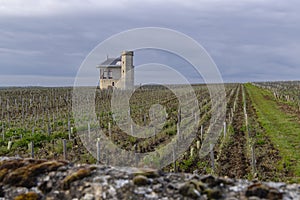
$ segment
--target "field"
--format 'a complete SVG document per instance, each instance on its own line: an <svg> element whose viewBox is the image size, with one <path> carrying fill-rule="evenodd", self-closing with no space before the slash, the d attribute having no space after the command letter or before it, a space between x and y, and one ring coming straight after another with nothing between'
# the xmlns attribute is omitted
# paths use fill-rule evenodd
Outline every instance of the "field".
<svg viewBox="0 0 300 200"><path fill-rule="evenodd" d="M144 86L135 91L130 100L130 109L125 111L131 118L134 123L140 126L151 126L152 120L163 118L167 121L157 124L162 126L160 131L150 129L144 130L145 138L134 137L135 129L128 125L126 117L124 119L124 124L133 135L126 134L115 121L118 116L111 109L112 90L97 90L94 97L96 120L90 120L85 116L74 118L73 88L0 88L0 156L13 156L43 158L48 159L65 159L71 162L112 164L119 159L119 154L101 146L101 155L93 155L84 147L89 143L93 151L97 146L97 138L102 138L98 129L103 130L103 134L119 148L136 153L150 153L172 142L178 136L185 137L184 133L180 133L178 124L182 122L186 127L193 126L189 123L193 120L197 121L196 134L191 143L179 157L163 168L164 171L187 172L205 174L209 173L234 178L239 178L293 182L300 182L300 82L264 82L266 83L225 84L226 99L218 98L226 107L226 114L223 121L214 121L218 128L211 130L211 124L215 107L211 99L209 91L206 85L192 85L198 102L187 102L192 113L185 113L180 102L172 91L164 87L154 86ZM219 136L212 146L208 155L202 156L198 155L202 146L207 145L206 139L211 138L210 131ZM163 105L166 111L152 113L152 105ZM90 97L82 95L80 98L84 101ZM193 112L196 105L200 112ZM161 162L152 158L151 162ZM182 147L177 143L177 149ZM161 110L162 106L156 109ZM186 94L186 99L190 98Z"/></svg>

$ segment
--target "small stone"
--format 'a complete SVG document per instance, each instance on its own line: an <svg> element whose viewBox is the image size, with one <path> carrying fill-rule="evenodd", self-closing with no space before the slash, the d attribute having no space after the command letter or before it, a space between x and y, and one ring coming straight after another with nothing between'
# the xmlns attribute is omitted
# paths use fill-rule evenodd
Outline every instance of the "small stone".
<svg viewBox="0 0 300 200"><path fill-rule="evenodd" d="M214 189L206 189L205 192L207 195L208 199L218 199L222 198L222 192L220 190Z"/></svg>
<svg viewBox="0 0 300 200"><path fill-rule="evenodd" d="M140 168L142 169L137 169L139 170L133 173L135 176L142 175L148 178L155 178L160 176L161 172L157 170L148 168Z"/></svg>
<svg viewBox="0 0 300 200"><path fill-rule="evenodd" d="M157 184L153 186L153 191L158 193L163 191L163 188L162 184Z"/></svg>
<svg viewBox="0 0 300 200"><path fill-rule="evenodd" d="M38 194L34 192L27 192L29 193L21 194L19 195L14 198L16 200L28 200L26 199L30 200L28 199L32 200L36 200L40 199L40 198L39 194Z"/></svg>
<svg viewBox="0 0 300 200"><path fill-rule="evenodd" d="M269 187L266 185L260 183L256 183L248 187L246 193L244 194L248 197L255 196L260 198L275 199L282 199L284 195L275 188Z"/></svg>
<svg viewBox="0 0 300 200"><path fill-rule="evenodd" d="M195 187L198 191L202 191L201 192L205 190L206 186L203 182L194 180L190 180L190 184L196 185L195 186Z"/></svg>
<svg viewBox="0 0 300 200"><path fill-rule="evenodd" d="M192 198L197 198L201 196L201 194L199 190L197 190L197 188L200 189L199 188L195 182L197 181L190 181L186 183L180 187L179 192L181 195Z"/></svg>
<svg viewBox="0 0 300 200"><path fill-rule="evenodd" d="M231 186L235 185L234 181L231 179L227 178L223 177L225 178L220 177L220 179L219 177L217 182L220 182L220 186L227 186L225 185L230 186Z"/></svg>
<svg viewBox="0 0 300 200"><path fill-rule="evenodd" d="M226 197L226 200L239 200L235 197Z"/></svg>
<svg viewBox="0 0 300 200"><path fill-rule="evenodd" d="M148 185L150 181L149 181L147 177L142 175L138 175L133 178L133 183L138 186L143 186Z"/></svg>
<svg viewBox="0 0 300 200"><path fill-rule="evenodd" d="M90 194L86 193L82 199L85 200L94 200L95 199L93 194Z"/></svg>
<svg viewBox="0 0 300 200"><path fill-rule="evenodd" d="M70 184L75 181L91 175L91 169L89 168L84 168L80 169L72 174L66 177L62 180L62 187L65 191L66 190L70 188Z"/></svg>
<svg viewBox="0 0 300 200"><path fill-rule="evenodd" d="M282 188L286 187L287 184L283 182L269 182L265 184L268 186L274 188Z"/></svg>
<svg viewBox="0 0 300 200"><path fill-rule="evenodd" d="M177 184L173 183L169 183L167 186L168 189L173 190L178 190L178 188L179 188Z"/></svg>
<svg viewBox="0 0 300 200"><path fill-rule="evenodd" d="M211 175L208 175L201 177L200 180L201 181L206 184L208 185L208 187L222 186L221 185L221 184L226 185L233 185L233 183L229 180L224 179L220 178L217 178Z"/></svg>
<svg viewBox="0 0 300 200"><path fill-rule="evenodd" d="M252 196L247 199L249 200L261 200L261 198L254 196Z"/></svg>
<svg viewBox="0 0 300 200"><path fill-rule="evenodd" d="M202 182L207 184L211 187L216 186L217 185L216 180L217 179L213 176L211 175L207 175L200 178L200 179Z"/></svg>
<svg viewBox="0 0 300 200"><path fill-rule="evenodd" d="M158 197L158 195L156 193L152 192L149 194L145 194L145 198L148 199L157 199Z"/></svg>

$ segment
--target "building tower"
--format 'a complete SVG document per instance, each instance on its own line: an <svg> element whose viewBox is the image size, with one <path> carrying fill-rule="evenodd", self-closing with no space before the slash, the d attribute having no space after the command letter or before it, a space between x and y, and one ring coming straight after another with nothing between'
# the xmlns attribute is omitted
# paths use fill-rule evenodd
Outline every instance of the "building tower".
<svg viewBox="0 0 300 200"><path fill-rule="evenodd" d="M133 51L123 51L121 55L122 56L120 56L116 58L110 58L107 56L106 60L97 66L100 70L100 77L99 84L100 89L114 88L123 89L133 89L134 85L134 76L133 55Z"/></svg>
<svg viewBox="0 0 300 200"><path fill-rule="evenodd" d="M129 89L133 89L134 87L134 74L133 57L133 51L123 51L121 55L121 78L124 80L122 81L124 85L121 87L126 90Z"/></svg>

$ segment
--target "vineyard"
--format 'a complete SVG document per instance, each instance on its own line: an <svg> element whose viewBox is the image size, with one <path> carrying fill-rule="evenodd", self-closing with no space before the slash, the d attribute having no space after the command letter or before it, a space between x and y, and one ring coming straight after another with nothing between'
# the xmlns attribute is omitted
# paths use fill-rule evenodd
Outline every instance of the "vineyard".
<svg viewBox="0 0 300 200"><path fill-rule="evenodd" d="M0 88L0 156L9 156L32 157L46 159L61 159L76 163L91 163L114 164L113 160L119 160L119 154L103 146L99 147L97 141L104 137L109 138L111 142L121 149L137 154L150 153L174 141L176 148L184 148L173 138L180 137L190 139L185 133L180 131L179 123L188 128L195 128L196 136L192 138L191 143L177 159L173 158L172 163L163 167L163 171L186 172L202 174L210 173L231 178L240 178L279 181L300 182L300 82L264 82L266 83L225 84L226 100L218 96L211 98L207 85L192 85L197 101L192 100L191 96L185 94L186 105L182 106L181 102L170 89L160 86L143 86L137 89L130 98L130 109L124 111L124 118L115 114L111 109L113 94L112 90L95 90L95 95L91 97L84 94L77 99L84 101L89 98L94 101L96 118L91 120L85 116L81 116L82 120L75 119L74 114L73 88ZM221 121L214 121L214 110L223 103L226 107L226 114ZM216 141L209 145L209 154L200 157L201 148L206 145L207 138L211 137L211 133L218 136ZM152 127L143 131L145 137L134 137L135 132L139 132L133 123L140 127L147 126ZM88 144L92 150L103 152L93 156L86 148ZM212 98L217 98L221 104L212 103ZM129 131L123 132L120 126L124 126ZM184 111L184 106L190 110L190 114ZM211 129L212 121L217 128ZM153 120L157 122L158 126L152 125ZM151 158L150 167L152 162L160 162ZM134 160L137 166L139 166L139 160ZM130 124L125 116L130 117ZM195 127L192 121L197 122Z"/></svg>

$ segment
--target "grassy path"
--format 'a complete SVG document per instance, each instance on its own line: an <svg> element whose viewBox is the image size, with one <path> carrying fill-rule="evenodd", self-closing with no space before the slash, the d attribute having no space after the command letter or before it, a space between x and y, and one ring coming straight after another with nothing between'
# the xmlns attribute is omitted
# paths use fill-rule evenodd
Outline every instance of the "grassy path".
<svg viewBox="0 0 300 200"><path fill-rule="evenodd" d="M273 95L270 91L259 88L250 84L245 84L245 86L253 103L253 105L256 110L259 122L265 131L265 134L269 137L276 148L280 151L280 155L282 158L281 162L277 165L278 170L287 170L289 173L287 179L293 181L300 182L300 125L298 121L297 117L294 116L285 112L279 107L278 103L274 100Z"/></svg>

